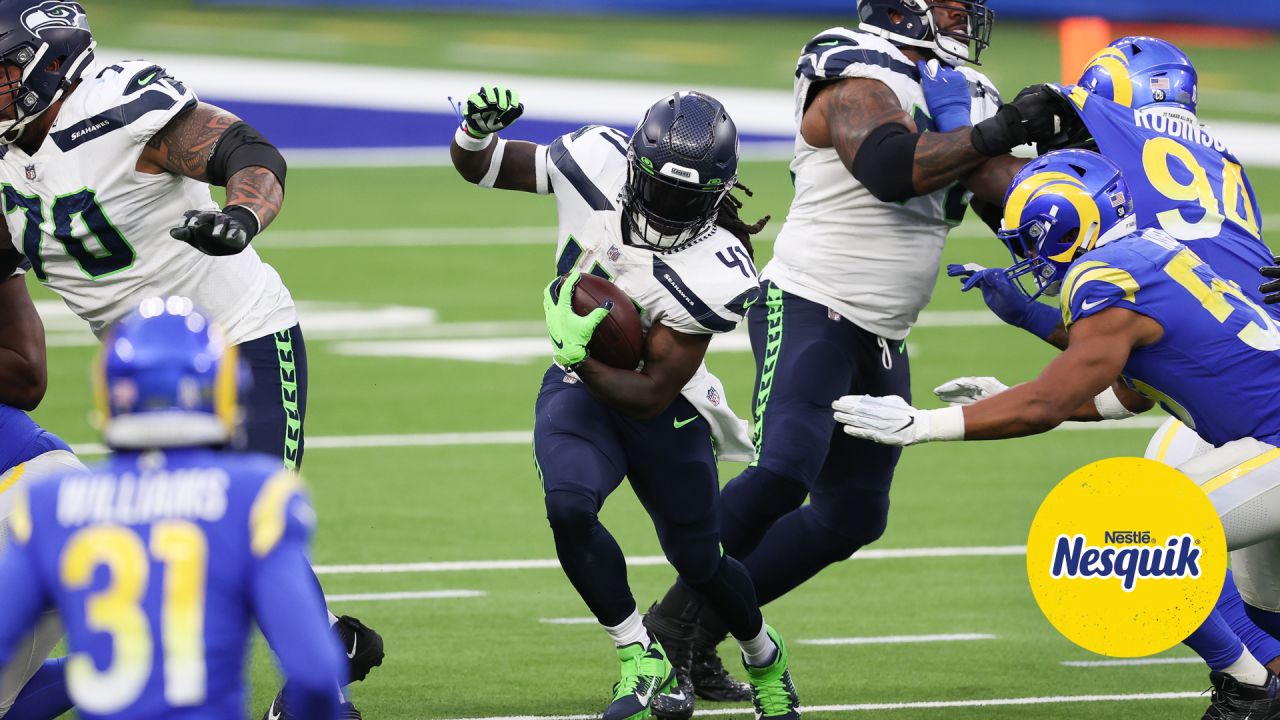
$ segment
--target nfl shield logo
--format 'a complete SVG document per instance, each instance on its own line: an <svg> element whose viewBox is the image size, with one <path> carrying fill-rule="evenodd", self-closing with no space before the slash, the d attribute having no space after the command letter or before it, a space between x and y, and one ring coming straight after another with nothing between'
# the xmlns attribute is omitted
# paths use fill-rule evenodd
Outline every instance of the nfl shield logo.
<svg viewBox="0 0 1280 720"><path fill-rule="evenodd" d="M621 254L619 248L615 245L611 245L607 252L607 256L609 260L615 262L619 259Z"/></svg>
<svg viewBox="0 0 1280 720"><path fill-rule="evenodd" d="M717 408L720 403L720 395L715 387L709 387L706 397L711 404Z"/></svg>
<svg viewBox="0 0 1280 720"><path fill-rule="evenodd" d="M32 181L36 180L36 169L34 164L25 166L25 176L27 180Z"/></svg>

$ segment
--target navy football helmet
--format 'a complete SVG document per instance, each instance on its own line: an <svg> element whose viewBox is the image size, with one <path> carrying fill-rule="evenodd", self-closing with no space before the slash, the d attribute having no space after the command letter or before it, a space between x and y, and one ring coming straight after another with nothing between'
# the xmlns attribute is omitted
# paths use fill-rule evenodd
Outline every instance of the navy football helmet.
<svg viewBox="0 0 1280 720"><path fill-rule="evenodd" d="M1069 267L1078 256L1136 231L1137 223L1131 194L1119 167L1096 152L1077 149L1053 151L1034 159L1016 174L1005 197L1005 212L998 236L1013 253L1015 263L1005 271L1029 298L1057 295ZM1034 279L1035 290L1024 287L1020 279L1028 274Z"/></svg>
<svg viewBox="0 0 1280 720"><path fill-rule="evenodd" d="M858 0L859 29L884 38L897 45L907 45L934 50L939 59L953 66L967 61L978 65L981 52L989 46L995 13L986 6L986 0ZM936 7L946 10L963 12L966 16L966 23L960 28L940 30L931 11Z"/></svg>
<svg viewBox="0 0 1280 720"><path fill-rule="evenodd" d="M1159 38L1140 36L1128 36L1112 42L1092 58L1077 84L1090 92L1136 110L1147 107L1172 107L1182 109L1194 114L1196 110L1198 75L1188 56L1173 44Z"/></svg>
<svg viewBox="0 0 1280 720"><path fill-rule="evenodd" d="M165 298L150 298L111 328L105 338L94 376L95 398L105 441L110 447L135 449L228 444L233 439L240 422L240 393L248 386L248 374L234 345L228 345L221 330L185 297L172 296Z"/></svg>
<svg viewBox="0 0 1280 720"><path fill-rule="evenodd" d="M628 177L623 196L624 214L631 235L649 246L663 250L678 248L697 237L715 221L721 201L736 182L739 152L736 126L719 101L703 93L682 91L660 100L649 109L628 142Z"/></svg>
<svg viewBox="0 0 1280 720"><path fill-rule="evenodd" d="M0 143L10 143L16 140L22 129L56 102L81 76L92 60L95 45L84 10L79 3L60 0L0 0L0 63L16 66L20 71L19 78L9 82L0 82L0 114L14 113L14 118L0 120Z"/></svg>

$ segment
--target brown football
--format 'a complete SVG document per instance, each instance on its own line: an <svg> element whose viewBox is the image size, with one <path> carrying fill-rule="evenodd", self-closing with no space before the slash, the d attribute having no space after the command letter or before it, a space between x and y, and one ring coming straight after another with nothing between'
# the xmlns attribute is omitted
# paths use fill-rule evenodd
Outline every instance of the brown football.
<svg viewBox="0 0 1280 720"><path fill-rule="evenodd" d="M589 355L612 367L633 371L639 364L643 356L643 334L639 313L630 298L619 288L608 280L592 274L583 274L576 286L573 297L573 309L578 315L585 316L598 307L609 308L609 313L596 329L588 345Z"/></svg>

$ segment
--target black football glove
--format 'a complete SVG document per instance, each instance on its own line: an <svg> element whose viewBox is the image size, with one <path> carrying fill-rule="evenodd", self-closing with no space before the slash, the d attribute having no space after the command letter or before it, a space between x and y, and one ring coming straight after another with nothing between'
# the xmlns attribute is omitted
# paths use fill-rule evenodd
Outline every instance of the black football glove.
<svg viewBox="0 0 1280 720"><path fill-rule="evenodd" d="M525 111L517 92L502 86L492 85L482 87L468 98L462 113L466 132L475 138L481 138L504 129L516 121Z"/></svg>
<svg viewBox="0 0 1280 720"><path fill-rule="evenodd" d="M1026 87L1010 102L1000 107L994 116L976 124L971 133L971 143L980 153L990 156L1006 155L1015 147L1028 143L1038 143L1051 141L1063 132L1063 119L1074 115L1065 98L1048 85L1041 84Z"/></svg>
<svg viewBox="0 0 1280 720"><path fill-rule="evenodd" d="M1262 276L1273 279L1263 284L1259 287L1260 292L1264 293L1264 302L1268 304L1280 303L1280 256L1277 256L1272 259L1277 264L1270 266L1265 266L1259 269Z"/></svg>
<svg viewBox="0 0 1280 720"><path fill-rule="evenodd" d="M249 209L239 206L229 206L220 211L203 211L193 210L185 212L183 225L169 230L171 237L184 242L204 253L213 256L225 256L241 253L259 230L257 218Z"/></svg>

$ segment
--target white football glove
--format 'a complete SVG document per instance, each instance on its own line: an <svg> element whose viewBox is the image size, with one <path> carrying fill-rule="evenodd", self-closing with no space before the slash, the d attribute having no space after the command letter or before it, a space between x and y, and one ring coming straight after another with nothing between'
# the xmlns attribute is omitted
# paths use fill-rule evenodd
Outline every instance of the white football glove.
<svg viewBox="0 0 1280 720"><path fill-rule="evenodd" d="M843 425L843 431L850 436L888 445L903 446L936 440L958 440L964 437L962 408L957 407L935 410L920 410L910 405L899 396L880 397L864 395L849 395L832 402L835 419Z"/></svg>
<svg viewBox="0 0 1280 720"><path fill-rule="evenodd" d="M953 406L959 406L971 404L1007 390L1009 388L995 377L985 376L978 377L967 376L953 379L940 385L933 390L934 394L941 400Z"/></svg>

